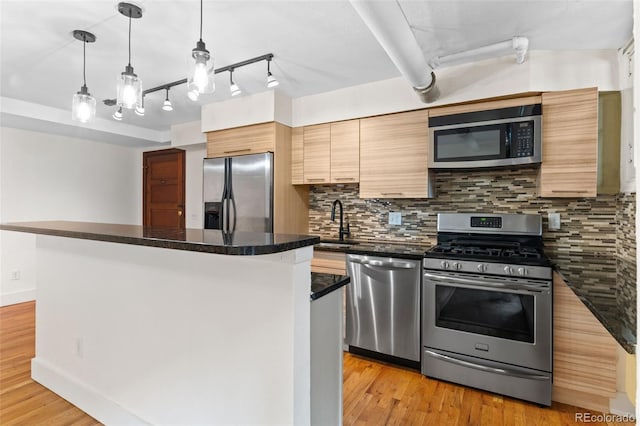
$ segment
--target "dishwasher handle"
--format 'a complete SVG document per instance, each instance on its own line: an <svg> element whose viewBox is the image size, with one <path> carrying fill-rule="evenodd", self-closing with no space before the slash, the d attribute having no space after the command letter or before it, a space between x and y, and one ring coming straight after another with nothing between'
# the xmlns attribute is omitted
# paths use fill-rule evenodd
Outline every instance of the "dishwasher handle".
<svg viewBox="0 0 640 426"><path fill-rule="evenodd" d="M367 260L355 258L350 258L349 261L351 262L360 264L372 267L376 267L385 269L389 270L400 269L416 269L419 265L416 263L407 262L399 261L389 261L373 260L367 259Z"/></svg>

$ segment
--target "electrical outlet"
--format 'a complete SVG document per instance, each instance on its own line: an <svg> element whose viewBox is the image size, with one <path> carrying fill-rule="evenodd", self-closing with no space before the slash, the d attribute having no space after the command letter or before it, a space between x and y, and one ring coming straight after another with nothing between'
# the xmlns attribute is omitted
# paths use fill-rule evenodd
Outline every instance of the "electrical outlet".
<svg viewBox="0 0 640 426"><path fill-rule="evenodd" d="M401 214L401 212L389 212L389 218L388 223L391 225L401 225L402 221Z"/></svg>
<svg viewBox="0 0 640 426"><path fill-rule="evenodd" d="M20 280L20 271L18 270L12 270L10 274L10 280Z"/></svg>
<svg viewBox="0 0 640 426"><path fill-rule="evenodd" d="M560 215L559 213L548 213L548 229L551 230L559 230L561 226Z"/></svg>

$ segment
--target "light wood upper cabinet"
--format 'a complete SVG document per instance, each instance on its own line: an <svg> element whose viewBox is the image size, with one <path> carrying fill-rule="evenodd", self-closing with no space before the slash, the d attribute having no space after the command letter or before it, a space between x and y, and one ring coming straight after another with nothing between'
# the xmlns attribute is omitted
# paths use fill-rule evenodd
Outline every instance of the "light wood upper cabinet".
<svg viewBox="0 0 640 426"><path fill-rule="evenodd" d="M330 148L331 134L330 123L303 127L303 142L304 146L303 159L304 184L309 184L330 183L330 161L331 155Z"/></svg>
<svg viewBox="0 0 640 426"><path fill-rule="evenodd" d="M598 109L598 97L597 88L542 93L543 116L542 149L542 163L540 169L538 183L538 195L542 197L595 197L597 190Z"/></svg>
<svg viewBox="0 0 640 426"><path fill-rule="evenodd" d="M291 183L295 185L304 183L304 169L303 165L304 161L303 140L303 127L292 128L291 169Z"/></svg>
<svg viewBox="0 0 640 426"><path fill-rule="evenodd" d="M276 129L276 122L267 123L254 125L211 132L207 132L207 157L209 158L261 153L270 152L274 152L275 147Z"/></svg>
<svg viewBox="0 0 640 426"><path fill-rule="evenodd" d="M360 120L348 120L350 121L332 122L330 128L330 171L331 183L355 183L359 181L359 153L360 131Z"/></svg>
<svg viewBox="0 0 640 426"><path fill-rule="evenodd" d="M425 198L430 196L428 169L428 149L429 145L428 124L428 110L423 110L415 111L368 118L360 120L360 198Z"/></svg>

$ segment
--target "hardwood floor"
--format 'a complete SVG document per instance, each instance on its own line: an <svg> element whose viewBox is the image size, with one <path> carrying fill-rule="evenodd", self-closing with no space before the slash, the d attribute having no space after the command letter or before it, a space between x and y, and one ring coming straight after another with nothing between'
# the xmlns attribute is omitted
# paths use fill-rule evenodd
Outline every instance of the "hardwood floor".
<svg viewBox="0 0 640 426"><path fill-rule="evenodd" d="M476 390L426 378L416 371L381 363L345 353L344 364L344 425L518 425L575 425L575 413L593 412L562 404L555 404L550 408L541 408L536 405ZM68 425L101 425L97 421L30 378L30 361L35 353L35 304L30 302L0 308L0 425L45 425L49 426ZM619 425L624 423L595 423L591 425Z"/></svg>

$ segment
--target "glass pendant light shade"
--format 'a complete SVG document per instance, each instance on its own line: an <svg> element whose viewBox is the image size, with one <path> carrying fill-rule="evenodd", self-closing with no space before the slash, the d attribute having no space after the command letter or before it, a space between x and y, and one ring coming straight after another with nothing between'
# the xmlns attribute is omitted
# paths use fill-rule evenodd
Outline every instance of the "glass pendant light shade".
<svg viewBox="0 0 640 426"><path fill-rule="evenodd" d="M83 42L83 84L78 92L73 95L72 102L72 119L83 123L87 123L95 118L96 110L96 100L88 91L86 83L86 44L95 42L96 38L93 34L83 30L74 30L72 33L75 38Z"/></svg>
<svg viewBox="0 0 640 426"><path fill-rule="evenodd" d="M128 109L132 109L138 107L142 107L142 87L141 80L133 71L133 67L128 65L118 78L117 87L117 105Z"/></svg>
<svg viewBox="0 0 640 426"><path fill-rule="evenodd" d="M190 63L190 67L188 76L187 87L188 92L196 91L200 94L213 93L215 90L215 82L214 61L209 52L205 47L205 43L201 40L199 40L196 47L192 51L192 60Z"/></svg>
<svg viewBox="0 0 640 426"><path fill-rule="evenodd" d="M95 118L96 110L96 99L90 95L86 86L82 86L80 91L73 95L72 106L72 119L83 123L87 123Z"/></svg>

